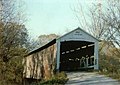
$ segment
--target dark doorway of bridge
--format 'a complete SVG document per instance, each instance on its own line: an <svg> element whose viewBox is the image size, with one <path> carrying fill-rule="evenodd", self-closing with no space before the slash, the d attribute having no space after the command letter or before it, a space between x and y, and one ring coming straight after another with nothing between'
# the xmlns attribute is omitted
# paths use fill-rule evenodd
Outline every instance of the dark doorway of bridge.
<svg viewBox="0 0 120 85"><path fill-rule="evenodd" d="M94 66L94 44L93 42L79 41L63 41L65 42L61 42L60 51L60 71L68 71L79 70L90 69L92 68L93 70Z"/></svg>

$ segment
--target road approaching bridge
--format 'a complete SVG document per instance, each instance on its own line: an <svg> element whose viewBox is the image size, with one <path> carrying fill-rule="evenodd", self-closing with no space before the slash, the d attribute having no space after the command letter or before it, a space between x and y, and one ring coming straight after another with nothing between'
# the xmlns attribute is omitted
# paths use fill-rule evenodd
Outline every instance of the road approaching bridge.
<svg viewBox="0 0 120 85"><path fill-rule="evenodd" d="M107 77L103 75L101 75L95 72L68 72L67 75L69 79L67 83L65 84L68 85L120 85L120 82L119 82L116 80L109 77Z"/></svg>

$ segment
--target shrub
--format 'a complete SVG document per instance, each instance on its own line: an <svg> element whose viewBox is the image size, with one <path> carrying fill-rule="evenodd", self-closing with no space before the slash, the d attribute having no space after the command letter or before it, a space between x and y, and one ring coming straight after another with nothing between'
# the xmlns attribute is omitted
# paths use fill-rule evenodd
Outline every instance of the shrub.
<svg viewBox="0 0 120 85"><path fill-rule="evenodd" d="M53 78L52 76L50 79L46 80L40 80L42 81L35 83L30 84L32 85L47 85L45 84L50 85L64 85L67 81L68 80L67 76L65 72L59 72L61 73L56 73Z"/></svg>

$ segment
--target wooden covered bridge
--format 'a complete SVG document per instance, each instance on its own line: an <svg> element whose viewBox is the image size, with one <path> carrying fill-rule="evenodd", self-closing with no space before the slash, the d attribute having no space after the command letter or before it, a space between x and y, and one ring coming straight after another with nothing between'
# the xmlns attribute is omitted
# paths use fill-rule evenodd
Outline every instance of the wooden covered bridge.
<svg viewBox="0 0 120 85"><path fill-rule="evenodd" d="M51 77L54 73L56 71L68 71L82 69L93 69L98 70L98 44L99 40L89 34L80 28L78 26L78 28L58 38L53 40L45 45L31 52L25 57L24 58L23 62L24 66L24 70L23 75L24 78L30 78L37 79L46 78L46 79Z"/></svg>

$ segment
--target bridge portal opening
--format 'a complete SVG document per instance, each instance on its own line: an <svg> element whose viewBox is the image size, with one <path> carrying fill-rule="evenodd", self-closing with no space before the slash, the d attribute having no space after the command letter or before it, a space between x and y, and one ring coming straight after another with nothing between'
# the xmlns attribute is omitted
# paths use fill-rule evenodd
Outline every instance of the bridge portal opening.
<svg viewBox="0 0 120 85"><path fill-rule="evenodd" d="M94 46L95 46L93 42L81 41L63 41L65 42L61 42L60 47L60 71L69 71L76 70L89 69L93 68L94 70Z"/></svg>

